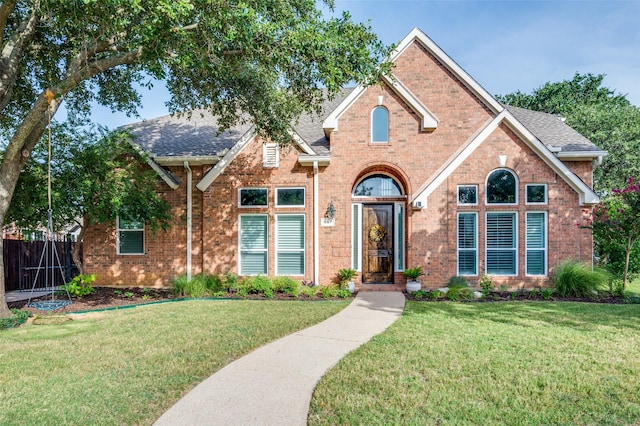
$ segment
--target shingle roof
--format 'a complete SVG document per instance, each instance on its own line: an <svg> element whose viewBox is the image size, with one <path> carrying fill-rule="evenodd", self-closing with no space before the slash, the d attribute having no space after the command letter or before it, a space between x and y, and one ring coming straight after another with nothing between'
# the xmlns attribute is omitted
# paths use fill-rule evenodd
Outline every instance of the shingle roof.
<svg viewBox="0 0 640 426"><path fill-rule="evenodd" d="M216 118L208 110L192 110L190 120L187 114L179 115L169 115L132 124L122 127L131 131L135 138L135 142L143 149L154 157L197 157L216 156L233 147L252 126L251 123L239 124L218 135L219 128ZM329 144L322 127L322 121L354 88L348 88L339 92L334 99L325 101L322 106L322 111L320 115L312 114L304 114L293 127L294 131L318 154L329 154Z"/></svg>
<svg viewBox="0 0 640 426"><path fill-rule="evenodd" d="M192 157L215 156L234 146L248 130L252 127L251 123L239 124L219 134L219 128L216 117L206 110L193 110L190 118L186 115L169 115L132 124L122 127L130 130L135 137L135 142L147 152L156 157Z"/></svg>
<svg viewBox="0 0 640 426"><path fill-rule="evenodd" d="M602 150L575 130L566 124L558 117L551 114L505 105L505 108L545 145L561 148L562 152L595 152Z"/></svg>
<svg viewBox="0 0 640 426"><path fill-rule="evenodd" d="M329 142L326 138L322 124L325 119L355 88L344 88L338 93L334 99L330 100L325 100L322 106L322 111L320 115L310 114L302 115L298 121L294 126L294 130L304 141L308 143L315 152L320 155L329 153Z"/></svg>

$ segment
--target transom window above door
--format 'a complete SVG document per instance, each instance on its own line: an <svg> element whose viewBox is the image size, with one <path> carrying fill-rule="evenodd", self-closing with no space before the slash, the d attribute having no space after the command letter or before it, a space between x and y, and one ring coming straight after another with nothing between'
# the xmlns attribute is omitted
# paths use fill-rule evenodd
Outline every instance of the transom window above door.
<svg viewBox="0 0 640 426"><path fill-rule="evenodd" d="M395 180L389 176L380 174L375 174L366 177L360 181L354 190L353 196L372 197L399 197L403 195L400 185Z"/></svg>

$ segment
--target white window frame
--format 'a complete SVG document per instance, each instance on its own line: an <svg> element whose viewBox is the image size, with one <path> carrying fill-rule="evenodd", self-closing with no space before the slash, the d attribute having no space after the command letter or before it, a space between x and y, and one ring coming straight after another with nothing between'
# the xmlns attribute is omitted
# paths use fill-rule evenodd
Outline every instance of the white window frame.
<svg viewBox="0 0 640 426"><path fill-rule="evenodd" d="M269 192L268 188L264 187L242 187L238 189L238 207L241 208L245 209L258 208L267 208L269 204ZM262 190L266 191L266 199L267 201L265 205L242 205L242 191L244 191L245 190Z"/></svg>
<svg viewBox="0 0 640 426"><path fill-rule="evenodd" d="M269 272L269 215L265 214L240 214L238 220L238 275L248 275L243 273L242 262L243 255L242 257L242 251L255 252L264 252L266 256L266 271L263 273L268 276ZM243 249L242 244L242 217L249 217L247 216L262 217L266 219L266 233L265 237L266 243L266 247L263 249ZM254 275L262 275L260 274L248 274L249 276Z"/></svg>
<svg viewBox="0 0 640 426"><path fill-rule="evenodd" d="M518 212L514 211L501 211L487 211L485 214L485 230L484 234L485 246L485 267L487 275L499 276L503 276L507 277L512 276L517 276L519 269L519 255L518 251L519 243L518 222L519 224ZM488 218L490 214L514 214L514 243L515 247L512 249L515 253L515 257L514 274L498 274L489 272L488 267L488 254L489 250L495 251L500 250L507 250L505 249L489 249L487 244L488 238L487 239L489 219Z"/></svg>
<svg viewBox="0 0 640 426"><path fill-rule="evenodd" d="M142 228L130 229L120 229L120 218L118 215L116 218L116 241L117 255L129 256L130 255L145 255L145 224L142 220ZM142 251L133 253L122 253L120 250L121 245L120 242L120 236L121 232L142 232Z"/></svg>
<svg viewBox="0 0 640 426"><path fill-rule="evenodd" d="M513 170L506 168L497 168L490 171L487 175L485 179L485 191L484 202L486 206L494 207L507 206L513 206L518 205L519 201L519 179L517 174ZM493 173L498 171L506 171L510 173L514 176L515 180L515 201L512 203L489 203L488 200L489 194L488 179Z"/></svg>
<svg viewBox="0 0 640 426"><path fill-rule="evenodd" d="M457 185L456 195L457 201L457 205L462 206L476 206L478 205L479 195L478 185L476 184L460 184L462 185ZM474 187L476 192L476 202L474 203L461 203L460 200L460 189L466 187Z"/></svg>
<svg viewBox="0 0 640 426"><path fill-rule="evenodd" d="M478 235L479 231L478 220L478 212L462 212L458 212L456 220L457 240L456 239L457 247L457 275L462 276L478 276L479 266L478 268L479 258L479 252ZM459 229L460 231L459 222L461 215L470 215L474 216L475 220L474 229L474 249L464 248L460 249L460 236ZM475 251L475 274L462 274L460 271L460 251L467 252Z"/></svg>
<svg viewBox="0 0 640 426"><path fill-rule="evenodd" d="M304 208L306 205L306 191L305 187L277 187L275 190L275 206L281 208ZM295 190L302 190L303 192L303 203L300 205L282 205L278 203L279 198L278 195L280 190Z"/></svg>
<svg viewBox="0 0 640 426"><path fill-rule="evenodd" d="M276 242L275 257L275 261L276 275L281 276L305 276L306 270L306 215L301 213L296 213L294 214L279 214L275 215L275 238ZM284 216L293 217L291 216L302 217L303 233L303 243L301 249L280 249L279 230L279 219ZM280 253L302 253L303 269L302 273L296 274L282 274L278 269L279 259Z"/></svg>
<svg viewBox="0 0 640 426"><path fill-rule="evenodd" d="M279 168L279 145L276 143L268 142L263 144L263 168Z"/></svg>
<svg viewBox="0 0 640 426"><path fill-rule="evenodd" d="M390 130L390 115L389 109L382 105L378 105L372 109L370 115L370 120L371 124L370 126L371 136L371 140L370 138L372 144L389 144L390 134L389 136ZM384 109L387 114L387 120L386 125L387 129L386 136L386 140L382 141L374 141L374 112L378 109Z"/></svg>
<svg viewBox="0 0 640 426"><path fill-rule="evenodd" d="M547 205L548 203L548 185L543 183L535 184L531 183L533 184L526 184L525 187L525 204L528 205ZM544 201L542 202L530 202L528 199L528 187L530 187L531 186L543 186L545 190L545 194Z"/></svg>
<svg viewBox="0 0 640 426"><path fill-rule="evenodd" d="M545 211L526 211L525 228L525 275L535 277L544 277L548 276L548 213ZM544 218L544 248L534 248L530 249L528 246L528 239L526 236L527 230L528 232L529 216L531 214L543 214ZM529 251L543 251L544 269L544 274L529 274L528 269L528 261Z"/></svg>

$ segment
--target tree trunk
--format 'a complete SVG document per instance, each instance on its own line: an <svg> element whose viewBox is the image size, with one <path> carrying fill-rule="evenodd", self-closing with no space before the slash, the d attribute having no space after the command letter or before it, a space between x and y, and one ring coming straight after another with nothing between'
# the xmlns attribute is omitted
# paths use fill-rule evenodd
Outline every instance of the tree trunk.
<svg viewBox="0 0 640 426"><path fill-rule="evenodd" d="M79 274L84 275L85 273L84 266L80 258L79 254L80 248L80 244L83 240L85 232L85 226L80 226L80 232L76 240L76 244L75 244L71 254L73 260L77 268L78 268Z"/></svg>

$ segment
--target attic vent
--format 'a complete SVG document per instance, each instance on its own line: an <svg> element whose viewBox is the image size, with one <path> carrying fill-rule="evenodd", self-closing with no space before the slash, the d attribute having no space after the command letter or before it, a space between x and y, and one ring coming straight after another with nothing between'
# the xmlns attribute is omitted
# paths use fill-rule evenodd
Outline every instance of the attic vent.
<svg viewBox="0 0 640 426"><path fill-rule="evenodd" d="M277 143L265 143L263 146L263 168L277 168L279 164L279 149Z"/></svg>

